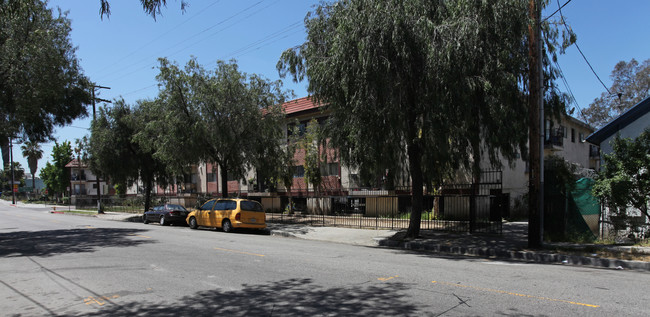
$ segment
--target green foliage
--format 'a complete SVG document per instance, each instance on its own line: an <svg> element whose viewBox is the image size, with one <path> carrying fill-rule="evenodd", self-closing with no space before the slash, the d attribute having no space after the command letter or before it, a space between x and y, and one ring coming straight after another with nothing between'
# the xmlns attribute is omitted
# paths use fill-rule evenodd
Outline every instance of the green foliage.
<svg viewBox="0 0 650 317"><path fill-rule="evenodd" d="M413 187L413 212L409 234L418 235L423 184L439 182L462 165L476 171L484 156L495 165L500 165L501 157L514 161L518 152L525 152L527 139L527 110L525 96L521 89L527 81L528 53L525 40L529 24L527 3L519 0L501 1L453 1L347 0L318 6L305 20L308 36L307 42L282 54L278 67L281 75L291 74L295 80L309 79L308 89L315 99L331 109L332 114L326 128L334 146L341 149L341 158L349 165L376 171L407 170ZM400 163L409 162L405 170Z"/></svg>
<svg viewBox="0 0 650 317"><path fill-rule="evenodd" d="M560 194L566 196L575 188L575 183L578 179L577 172L577 167L558 155L550 155L545 157L544 162L544 176L545 194Z"/></svg>
<svg viewBox="0 0 650 317"><path fill-rule="evenodd" d="M166 0L140 0L142 6L145 13L151 16L155 20L157 15L160 15L162 12L162 8L166 6L167 2ZM103 20L104 14L109 18L111 13L110 9L110 5L109 0L100 0L100 16ZM180 6L181 4L181 10L185 11L186 6L188 5L186 1L181 1Z"/></svg>
<svg viewBox="0 0 650 317"><path fill-rule="evenodd" d="M39 144L31 141L26 141L21 147L23 157L27 158L29 168L32 175L32 188L35 188L35 183L36 173L38 166L38 160L42 158L43 152Z"/></svg>
<svg viewBox="0 0 650 317"><path fill-rule="evenodd" d="M611 211L622 216L626 216L628 206L638 210L650 220L649 210L650 200L650 128L646 128L636 139L622 138L618 135L614 140L612 146L614 152L604 155L604 163L593 188L593 194L602 199Z"/></svg>
<svg viewBox="0 0 650 317"><path fill-rule="evenodd" d="M135 137L141 145L147 144L155 149L155 157L165 162L172 171L181 171L189 164L197 164L201 162L216 162L220 168L223 194L227 196L227 182L229 174L242 179L247 168L254 166L261 170L272 171L267 177L278 176L277 166L286 159L284 133L280 123L283 117L281 106L289 93L283 91L281 82L272 82L257 75L249 75L240 71L234 61L228 62L218 61L214 72L208 72L195 60L189 61L183 70L165 59L160 59L160 73L157 78L161 86L159 98L155 102L147 103L148 113L157 115L150 120L144 123L145 129Z"/></svg>
<svg viewBox="0 0 650 317"><path fill-rule="evenodd" d="M75 54L75 49L69 36L71 28L69 19L59 11L57 15L47 7L46 1L32 0L18 0L14 1L0 1L0 139L4 141L10 136L20 136L38 143L51 137L54 127L69 124L75 119L87 115L85 105L90 102L90 83L83 74Z"/></svg>
<svg viewBox="0 0 650 317"><path fill-rule="evenodd" d="M0 191L11 193L12 189L11 182L12 178L12 174L11 165L9 167L0 172ZM13 162L14 172L14 180L20 183L20 186L24 186L24 175L25 173L23 168L19 162Z"/></svg>
<svg viewBox="0 0 650 317"><path fill-rule="evenodd" d="M300 140L300 150L304 151L305 154L304 159L304 178L306 182L313 185L315 190L319 192L322 181L321 168L321 164L323 161L323 155L321 155L321 148L323 144L322 139L320 126L316 119L312 119L306 126L306 132Z"/></svg>
<svg viewBox="0 0 650 317"><path fill-rule="evenodd" d="M49 194L61 194L65 192L67 187L70 186L70 176L65 166L73 159L73 151L69 141L65 141L60 144L56 141L51 154L53 163L47 162L45 167L41 169L40 176L47 188L51 193Z"/></svg>
<svg viewBox="0 0 650 317"><path fill-rule="evenodd" d="M608 123L641 101L650 96L650 58L640 63L633 58L629 62L621 61L616 64L610 76L612 80L612 85L608 90L612 93L603 92L600 97L595 99L583 112L585 121L595 127L601 127Z"/></svg>
<svg viewBox="0 0 650 317"><path fill-rule="evenodd" d="M151 146L150 140L140 140L146 144L139 143L135 136L143 132L147 123L158 115L155 113L151 113L149 105L152 101L138 101L136 105L131 107L122 100L117 100L111 108L100 108L98 116L91 128L92 133L90 139L83 143L87 143L83 148L87 149L86 159L94 173L110 179L114 183L120 185L120 190L123 195L127 186L132 185L135 181L142 180L145 187L145 206L146 210L151 204L151 193L154 182L163 186L172 182L172 177L164 163L156 157L156 148Z"/></svg>

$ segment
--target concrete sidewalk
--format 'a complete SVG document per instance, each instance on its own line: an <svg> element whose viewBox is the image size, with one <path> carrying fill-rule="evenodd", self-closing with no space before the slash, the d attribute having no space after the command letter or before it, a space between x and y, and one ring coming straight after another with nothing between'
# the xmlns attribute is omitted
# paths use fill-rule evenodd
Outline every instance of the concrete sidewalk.
<svg viewBox="0 0 650 317"><path fill-rule="evenodd" d="M547 243L543 249L533 250L527 248L527 222L522 222L503 223L503 235L457 233L434 231L422 231L419 239L409 240L403 239L405 232L389 230L373 230L333 227L315 227L302 225L267 223L269 235L348 244L371 247L386 247L451 255L481 257L486 258L550 264L591 266L605 268L650 271L650 262L600 257L595 251L600 250L605 250L613 252L643 254L650 255L650 248L646 247L616 246L608 246L589 244ZM120 221L141 222L141 214L106 212L106 214L91 215L101 219Z"/></svg>

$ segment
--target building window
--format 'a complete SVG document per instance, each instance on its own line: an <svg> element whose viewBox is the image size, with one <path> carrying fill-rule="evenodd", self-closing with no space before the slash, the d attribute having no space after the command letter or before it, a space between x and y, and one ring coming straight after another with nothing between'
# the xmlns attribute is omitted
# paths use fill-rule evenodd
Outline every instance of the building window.
<svg viewBox="0 0 650 317"><path fill-rule="evenodd" d="M567 131L567 127L563 125L561 125L560 128L562 132L564 138L567 138L568 136Z"/></svg>
<svg viewBox="0 0 650 317"><path fill-rule="evenodd" d="M208 173L207 176L207 181L210 182L216 182L216 173Z"/></svg>
<svg viewBox="0 0 650 317"><path fill-rule="evenodd" d="M304 166L300 165L302 166L296 166L295 169L293 178L294 177L304 177L305 169L304 171Z"/></svg>
<svg viewBox="0 0 650 317"><path fill-rule="evenodd" d="M294 132L294 129L296 129L299 137L302 137L306 132L306 128L307 122L301 122L296 126L295 124L291 124L287 125L287 134L288 136L292 136Z"/></svg>
<svg viewBox="0 0 650 317"><path fill-rule="evenodd" d="M579 142L583 142L585 141L584 137L584 133L580 132L579 135Z"/></svg>
<svg viewBox="0 0 650 317"><path fill-rule="evenodd" d="M575 144L575 129L573 128L571 128L571 142L574 142Z"/></svg>
<svg viewBox="0 0 650 317"><path fill-rule="evenodd" d="M321 175L324 176L338 176L338 163L325 163L321 165Z"/></svg>

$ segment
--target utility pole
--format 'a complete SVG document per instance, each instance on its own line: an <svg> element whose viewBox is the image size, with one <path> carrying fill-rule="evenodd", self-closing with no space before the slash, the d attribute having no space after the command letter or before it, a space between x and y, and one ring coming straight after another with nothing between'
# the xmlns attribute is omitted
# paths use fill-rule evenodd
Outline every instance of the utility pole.
<svg viewBox="0 0 650 317"><path fill-rule="evenodd" d="M92 95L93 117L93 123L95 122L96 118L96 100L102 101L105 102L110 102L110 101L102 99L96 98L95 95L95 90L96 88L103 89L110 89L110 87L106 87L98 85L93 85L92 88ZM97 198L97 213L100 214L104 213L101 208L101 189L100 184L99 175L94 175L96 176Z"/></svg>
<svg viewBox="0 0 650 317"><path fill-rule="evenodd" d="M11 175L12 183L11 187L12 195L12 204L16 206L16 202L15 181L15 169L13 159L13 137L10 137L9 142L11 143L9 144L10 150L10 155Z"/></svg>
<svg viewBox="0 0 650 317"><path fill-rule="evenodd" d="M537 248L541 247L543 239L543 223L544 207L543 185L544 137L543 132L544 120L543 99L544 95L543 90L542 50L541 25L541 5L539 0L529 0L529 11L530 17L533 22L529 27L529 146L530 150L529 167L529 213L528 246L532 248Z"/></svg>

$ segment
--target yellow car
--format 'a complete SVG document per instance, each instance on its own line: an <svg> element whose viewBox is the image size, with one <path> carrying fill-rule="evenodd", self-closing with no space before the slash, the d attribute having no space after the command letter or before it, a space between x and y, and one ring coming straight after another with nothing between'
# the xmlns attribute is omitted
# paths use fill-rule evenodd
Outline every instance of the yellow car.
<svg viewBox="0 0 650 317"><path fill-rule="evenodd" d="M260 203L251 200L243 199L233 199L223 198L221 199L212 199L203 204L199 209L191 211L187 216L186 221L191 229L196 229L200 226L207 227L222 228L224 232L231 232L236 228L266 229L265 217L265 213Z"/></svg>

